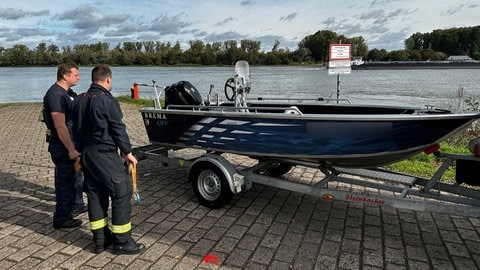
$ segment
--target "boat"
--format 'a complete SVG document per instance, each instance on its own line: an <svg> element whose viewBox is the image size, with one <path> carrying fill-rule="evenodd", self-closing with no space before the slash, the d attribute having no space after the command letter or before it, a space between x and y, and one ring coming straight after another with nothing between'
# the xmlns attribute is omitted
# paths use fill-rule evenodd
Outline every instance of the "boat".
<svg viewBox="0 0 480 270"><path fill-rule="evenodd" d="M352 61L351 68L353 70L368 70L391 69L476 69L480 68L480 61L471 60L473 61Z"/></svg>
<svg viewBox="0 0 480 270"><path fill-rule="evenodd" d="M212 86L205 101L197 89L187 81L180 81L166 87L157 87L154 80L156 98L153 106L140 109L150 143L170 149L190 148L201 149L211 153L233 153L247 156L260 160L271 160L283 164L299 164L305 162L352 168L368 168L382 166L403 160L422 152L436 152L441 141L466 128L473 122L480 117L479 113L468 112L456 113L446 110L429 107L421 108L397 106L363 105L353 104L347 100L318 98L310 99L248 98L251 91L251 82L248 61L238 61L235 66L235 76L227 79L224 88L226 100L222 101L219 94L212 94ZM161 107L160 98L165 97L165 105Z"/></svg>

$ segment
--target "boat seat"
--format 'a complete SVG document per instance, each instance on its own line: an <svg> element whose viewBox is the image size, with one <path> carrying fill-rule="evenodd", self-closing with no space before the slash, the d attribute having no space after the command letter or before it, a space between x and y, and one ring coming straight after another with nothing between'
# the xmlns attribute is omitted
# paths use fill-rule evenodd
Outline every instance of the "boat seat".
<svg viewBox="0 0 480 270"><path fill-rule="evenodd" d="M287 114L291 114L302 115L302 113L298 108L297 106L290 106L290 109L285 110L284 113Z"/></svg>

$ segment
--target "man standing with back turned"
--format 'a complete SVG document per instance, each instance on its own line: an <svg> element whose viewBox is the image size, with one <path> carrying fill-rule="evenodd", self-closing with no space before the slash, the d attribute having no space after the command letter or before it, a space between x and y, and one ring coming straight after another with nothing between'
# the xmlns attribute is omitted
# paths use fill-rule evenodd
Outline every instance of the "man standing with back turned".
<svg viewBox="0 0 480 270"><path fill-rule="evenodd" d="M45 112L43 117L46 124L51 133L48 139L49 144L48 150L55 165L55 184L56 206L53 221L53 226L55 229L66 228L73 228L81 225L83 221L72 218L79 214L86 211L86 207L83 203L82 196L82 191L83 179L76 177L74 166L75 160L79 158L79 153L75 148L72 138L72 122L70 117L71 113L73 97L70 95L75 94L71 88L77 84L80 79L78 66L71 64L63 64L58 67L57 74L57 81L48 90L44 97L43 103Z"/></svg>
<svg viewBox="0 0 480 270"><path fill-rule="evenodd" d="M131 236L131 209L132 187L130 179L125 170L124 163L131 163L136 167L137 161L131 152L132 148L126 131L126 127L122 120L123 116L119 103L110 93L112 82L112 73L109 67L105 65L99 65L92 69L92 83L87 93L89 98L83 121L88 127L85 132L84 147L81 158L83 167L85 183L87 191L90 228L93 234L95 246L95 253L100 253L113 243L113 251L117 254L134 254L142 252L146 247L142 244L136 243ZM108 226L108 211L110 198L112 203L112 209L111 232ZM119 155L118 150L123 154L124 158Z"/></svg>

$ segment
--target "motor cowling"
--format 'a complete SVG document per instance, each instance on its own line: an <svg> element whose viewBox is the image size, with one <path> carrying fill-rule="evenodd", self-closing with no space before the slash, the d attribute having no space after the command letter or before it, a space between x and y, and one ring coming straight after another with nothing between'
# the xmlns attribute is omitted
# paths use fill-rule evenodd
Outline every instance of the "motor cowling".
<svg viewBox="0 0 480 270"><path fill-rule="evenodd" d="M165 106L172 105L200 105L202 102L202 98L200 93L190 82L186 81L180 81L165 88Z"/></svg>

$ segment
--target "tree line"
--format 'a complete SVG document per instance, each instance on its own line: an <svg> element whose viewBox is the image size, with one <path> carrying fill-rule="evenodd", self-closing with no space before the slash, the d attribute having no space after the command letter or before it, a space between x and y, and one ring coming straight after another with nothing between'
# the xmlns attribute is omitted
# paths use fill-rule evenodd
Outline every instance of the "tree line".
<svg viewBox="0 0 480 270"><path fill-rule="evenodd" d="M384 49L376 49L369 50L363 37L347 37L328 30L321 30L303 38L296 49L281 48L278 39L274 44L271 50L266 52L261 50L261 42L247 39L208 43L198 40L189 41L188 49L182 49L178 41L174 44L167 42L154 41L136 42L124 42L111 49L109 43L83 44L60 47L54 44L39 43L32 51L25 45L18 44L10 48L0 47L0 66L55 66L64 62L73 62L80 65L92 65L103 63L116 66L143 65L232 65L238 60L246 60L253 65L321 64L328 62L329 44L352 44L352 56L361 56L366 60L377 61L442 60L451 55L468 55L474 59L480 60L480 26L475 27L455 28L443 30L435 30L430 33L416 33L405 40L405 49L395 50L389 52Z"/></svg>

